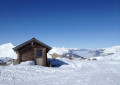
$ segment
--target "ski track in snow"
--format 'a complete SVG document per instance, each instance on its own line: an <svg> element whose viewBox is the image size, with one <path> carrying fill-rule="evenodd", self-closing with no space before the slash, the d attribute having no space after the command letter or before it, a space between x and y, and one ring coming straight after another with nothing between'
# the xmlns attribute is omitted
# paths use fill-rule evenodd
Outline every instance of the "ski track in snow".
<svg viewBox="0 0 120 85"><path fill-rule="evenodd" d="M72 60L72 61L67 59L63 59L64 62L68 63L68 65L62 65L62 66L58 68L59 67L45 67L34 65L25 65L7 66L0 66L0 85L120 85L120 62L118 61L84 61Z"/></svg>

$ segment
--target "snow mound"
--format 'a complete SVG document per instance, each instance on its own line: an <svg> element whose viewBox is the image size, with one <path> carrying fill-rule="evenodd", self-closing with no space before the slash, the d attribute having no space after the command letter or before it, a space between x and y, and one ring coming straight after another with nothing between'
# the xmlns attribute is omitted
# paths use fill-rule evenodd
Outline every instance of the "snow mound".
<svg viewBox="0 0 120 85"><path fill-rule="evenodd" d="M26 62L22 62L19 64L23 66L30 65L35 65L34 61L27 61Z"/></svg>
<svg viewBox="0 0 120 85"><path fill-rule="evenodd" d="M13 48L15 47L12 43L8 43L6 44L0 45L0 58L3 57L9 57L15 59L17 58L17 56L15 52L14 53Z"/></svg>

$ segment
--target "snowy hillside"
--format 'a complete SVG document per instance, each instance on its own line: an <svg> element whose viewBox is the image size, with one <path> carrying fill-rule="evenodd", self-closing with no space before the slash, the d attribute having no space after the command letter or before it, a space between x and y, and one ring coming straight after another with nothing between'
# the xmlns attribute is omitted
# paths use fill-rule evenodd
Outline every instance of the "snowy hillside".
<svg viewBox="0 0 120 85"><path fill-rule="evenodd" d="M0 45L0 58L3 57L9 57L15 59L16 59L16 55L17 56L15 52L14 52L12 48L16 47L11 43L7 43L7 44Z"/></svg>

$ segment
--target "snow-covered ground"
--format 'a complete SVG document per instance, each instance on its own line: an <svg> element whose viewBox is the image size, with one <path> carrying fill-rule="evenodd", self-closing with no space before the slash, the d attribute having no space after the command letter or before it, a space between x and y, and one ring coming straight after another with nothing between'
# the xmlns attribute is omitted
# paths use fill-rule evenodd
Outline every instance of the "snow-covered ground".
<svg viewBox="0 0 120 85"><path fill-rule="evenodd" d="M23 62L22 63L18 65L0 66L0 85L120 85L120 46L114 46L114 47L98 49L87 49L69 48L58 48L54 47L48 54L48 57L51 58L51 56L50 54L56 53L60 55L69 54L75 54L81 56L79 57L92 58L94 57L98 59L98 60L91 61L83 60L81 61L79 58L75 60L70 60L67 58L58 58L55 60L51 60L51 64L52 63L58 66L59 67L44 67L36 65L33 64L35 63L31 61ZM16 55L12 48L15 47L15 46L10 43L7 44L1 45L0 46L0 61L4 61L7 62L10 58L16 59L17 56Z"/></svg>
<svg viewBox="0 0 120 85"><path fill-rule="evenodd" d="M61 58L60 60L67 63L68 64L62 65L62 66L58 68L59 67L44 67L31 64L27 64L27 63L14 66L0 66L0 85L120 85L120 61L88 61L70 60L65 58Z"/></svg>

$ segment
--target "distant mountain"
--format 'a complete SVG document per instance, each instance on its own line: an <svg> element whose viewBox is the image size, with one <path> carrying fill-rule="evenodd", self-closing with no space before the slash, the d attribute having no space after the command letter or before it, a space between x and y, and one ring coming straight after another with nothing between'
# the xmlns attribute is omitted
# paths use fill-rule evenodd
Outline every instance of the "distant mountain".
<svg viewBox="0 0 120 85"><path fill-rule="evenodd" d="M66 57L70 56L68 57L72 57L79 58L77 57L82 58L90 58L95 57L105 60L109 60L107 59L112 60L120 60L120 46L116 46L107 48L95 49L86 49L72 48L66 48L62 47L62 48L53 47L53 49L49 52L50 54L55 53L56 53L63 56L63 57L67 56Z"/></svg>

